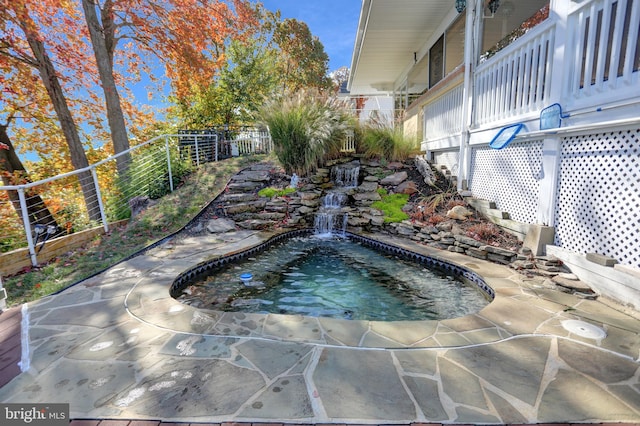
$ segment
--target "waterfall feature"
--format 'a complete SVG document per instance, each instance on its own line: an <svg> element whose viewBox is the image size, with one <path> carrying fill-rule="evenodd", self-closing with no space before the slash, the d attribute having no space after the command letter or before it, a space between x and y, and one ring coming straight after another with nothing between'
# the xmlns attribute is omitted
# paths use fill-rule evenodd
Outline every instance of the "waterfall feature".
<svg viewBox="0 0 640 426"><path fill-rule="evenodd" d="M324 236L328 236L336 234L344 234L346 228L348 217L347 213L342 213L342 207L347 199L347 195L340 192L330 192L324 196L321 206L315 217L315 225L314 223L315 234Z"/></svg>
<svg viewBox="0 0 640 426"><path fill-rule="evenodd" d="M331 177L336 186L346 188L355 188L358 184L358 180L360 165L358 161L353 161L346 164L338 165L333 168L331 172Z"/></svg>
<svg viewBox="0 0 640 426"><path fill-rule="evenodd" d="M328 192L323 198L321 207L316 215L314 227L316 235L325 236L329 236L337 234L343 235L346 229L348 218L348 213L343 212L343 207L348 199L347 190L354 188L358 185L359 168L359 162L355 161L353 162L336 166L332 169L331 176L336 188Z"/></svg>

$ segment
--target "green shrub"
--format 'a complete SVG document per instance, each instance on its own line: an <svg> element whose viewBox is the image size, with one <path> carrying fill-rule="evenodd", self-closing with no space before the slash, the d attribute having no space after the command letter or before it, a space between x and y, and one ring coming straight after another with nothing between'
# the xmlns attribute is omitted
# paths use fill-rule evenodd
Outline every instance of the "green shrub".
<svg viewBox="0 0 640 426"><path fill-rule="evenodd" d="M413 138L404 136L402 128L394 128L378 123L374 123L362 127L358 133L359 137L358 150L368 158L377 158L388 161L403 161L411 155L420 152L416 138Z"/></svg>
<svg viewBox="0 0 640 426"><path fill-rule="evenodd" d="M295 173L303 176L321 166L329 159L339 156L341 147L346 136L345 131L353 127L353 117L348 111L343 103L334 98L327 97L316 93L301 92L296 95L276 100L264 106L259 113L259 120L269 128L274 146L274 151L279 161L289 174Z"/></svg>
<svg viewBox="0 0 640 426"><path fill-rule="evenodd" d="M286 196L287 195L296 192L296 188L289 187L281 189L270 187L260 190L258 193L259 196L269 198Z"/></svg>
<svg viewBox="0 0 640 426"><path fill-rule="evenodd" d="M400 222L409 218L409 215L402 210L408 201L410 195L401 193L392 194L388 194L385 189L377 189L382 198L380 201L375 201L372 205L372 207L382 211L384 215L384 222L387 223Z"/></svg>

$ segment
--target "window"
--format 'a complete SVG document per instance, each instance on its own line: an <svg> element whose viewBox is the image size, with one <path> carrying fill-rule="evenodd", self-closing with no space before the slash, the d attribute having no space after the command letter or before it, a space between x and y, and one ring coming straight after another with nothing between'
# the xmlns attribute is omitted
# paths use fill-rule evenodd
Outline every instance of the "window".
<svg viewBox="0 0 640 426"><path fill-rule="evenodd" d="M448 28L445 34L445 75L449 74L464 62L464 51L465 29L465 15L461 14L457 20Z"/></svg>
<svg viewBox="0 0 640 426"><path fill-rule="evenodd" d="M429 87L432 87L463 63L464 59L465 21L465 15L461 14L456 20L434 44L429 51Z"/></svg>
<svg viewBox="0 0 640 426"><path fill-rule="evenodd" d="M444 77L444 36L443 34L430 49L429 52L429 87L432 87Z"/></svg>

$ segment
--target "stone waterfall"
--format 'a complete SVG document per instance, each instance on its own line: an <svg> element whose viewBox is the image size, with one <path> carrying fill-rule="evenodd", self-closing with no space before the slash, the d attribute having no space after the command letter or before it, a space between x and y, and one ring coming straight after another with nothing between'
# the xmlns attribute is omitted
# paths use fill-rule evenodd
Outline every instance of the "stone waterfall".
<svg viewBox="0 0 640 426"><path fill-rule="evenodd" d="M334 184L334 188L326 193L322 200L322 204L315 217L314 229L316 235L323 236L344 235L346 228L349 214L343 211L343 207L346 203L348 199L348 191L354 188L358 185L358 178L360 169L360 165L358 161L353 161L349 163L337 165L332 168L331 177Z"/></svg>

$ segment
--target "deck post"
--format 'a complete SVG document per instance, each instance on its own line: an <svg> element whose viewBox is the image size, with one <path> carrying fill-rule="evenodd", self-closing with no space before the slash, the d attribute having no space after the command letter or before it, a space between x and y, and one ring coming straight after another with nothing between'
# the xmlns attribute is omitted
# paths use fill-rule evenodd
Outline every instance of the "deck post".
<svg viewBox="0 0 640 426"><path fill-rule="evenodd" d="M562 149L562 138L557 135L549 135L543 140L542 159L542 176L539 183L537 218L537 223L549 226L555 226L556 195L559 176L560 160ZM570 10L569 0L555 0L554 13L565 13L565 16L559 16L555 19L556 27L554 32L553 45L550 49L552 54L551 73L554 77L550 79L549 97L545 102L546 106L556 103L562 104L563 83L566 79L565 61L567 60L565 53L567 28L563 27L567 21L566 11ZM563 7L556 4L563 2L568 4Z"/></svg>
<svg viewBox="0 0 640 426"><path fill-rule="evenodd" d="M469 1L466 10L464 57L463 104L462 108L463 126L460 135L459 164L457 188L459 191L468 189L468 183L471 172L471 164L470 129L474 121L474 80L475 68L477 64L479 52L478 40L480 39L481 27L482 4L482 0Z"/></svg>

